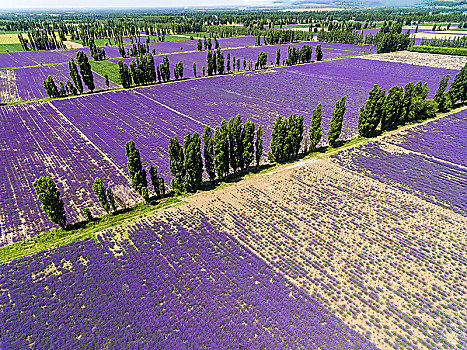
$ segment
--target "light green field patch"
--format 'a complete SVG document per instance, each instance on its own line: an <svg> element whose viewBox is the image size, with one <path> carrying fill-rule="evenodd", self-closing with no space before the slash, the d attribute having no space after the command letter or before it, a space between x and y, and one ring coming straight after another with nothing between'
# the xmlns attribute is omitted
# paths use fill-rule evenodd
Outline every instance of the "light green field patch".
<svg viewBox="0 0 467 350"><path fill-rule="evenodd" d="M98 74L104 77L108 75L109 80L119 85L122 85L121 80L120 78L118 64L115 63L107 60L103 60L105 61L89 61L91 65L92 70Z"/></svg>
<svg viewBox="0 0 467 350"><path fill-rule="evenodd" d="M18 38L18 34L13 34L9 33L7 34L0 34L0 45L3 44L19 44L20 42Z"/></svg>

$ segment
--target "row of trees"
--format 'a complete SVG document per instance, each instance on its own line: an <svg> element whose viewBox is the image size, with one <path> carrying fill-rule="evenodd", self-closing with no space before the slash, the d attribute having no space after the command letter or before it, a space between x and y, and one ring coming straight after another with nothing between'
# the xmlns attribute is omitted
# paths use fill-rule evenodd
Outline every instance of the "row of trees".
<svg viewBox="0 0 467 350"><path fill-rule="evenodd" d="M411 82L404 87L395 86L390 89L386 95L386 90L376 85L371 89L367 100L360 110L358 121L358 130L360 135L366 137L372 137L379 133L377 129L379 125L381 131L387 131L395 129L401 125L435 117L437 111L446 112L459 102L464 102L467 98L467 63L456 76L448 91L446 91L450 77L449 75L442 78L432 101L428 99L429 90L426 83L424 84L420 81L415 84Z"/></svg>
<svg viewBox="0 0 467 350"><path fill-rule="evenodd" d="M238 115L230 118L228 123L224 120L215 129L213 138L211 126L206 126L202 135L203 141L203 155L201 150L201 137L195 132L191 135L188 131L182 145L177 138L171 138L169 142L169 157L170 161L169 168L173 176L172 187L176 192L195 191L202 182L203 171L208 175L210 181L214 181L218 178L223 179L229 174L231 169L234 174L248 170L252 162L256 159L256 165L259 165L263 150L262 141L262 129L260 125L255 133L255 124L248 119L244 124ZM204 156L204 171L203 166L203 157Z"/></svg>
<svg viewBox="0 0 467 350"><path fill-rule="evenodd" d="M262 129L259 125L255 133L255 124L248 120L243 124L239 115L230 118L228 123L224 120L215 129L213 138L211 127L206 126L202 135L203 149L201 151L201 139L197 132L187 133L182 146L176 137L169 140L169 168L173 177L171 184L175 192L195 191L202 182L204 170L210 180L223 179L232 172L236 174L248 169L255 159L258 167L263 153ZM378 125L381 131L387 131L404 124L436 116L436 110L447 111L454 105L467 100L467 63L456 76L446 92L450 75L442 78L433 100L427 100L429 91L427 85L420 82L414 84L409 82L404 88L395 86L388 91L376 85L370 90L368 99L361 108L358 120L358 131L361 136L369 137L376 136ZM279 117L273 122L270 149L268 156L270 161L283 162L297 156L301 150L304 128L303 116L293 114L287 118ZM33 185L42 209L53 223L66 229L66 215L60 194L50 177L40 177L34 181ZM128 141L125 146L127 164L131 185L145 200L149 201L147 174L141 163L140 155L133 141ZM346 96L336 102L330 122L328 133L328 142L331 147L335 147L341 133L346 106ZM320 102L313 110L307 144L302 152L314 152L322 137L322 106ZM93 191L102 207L108 213L116 208L114 196L110 188L105 188L100 178L96 178L93 185ZM162 197L165 193L164 179L159 177L155 166L151 166L149 171L156 198ZM84 215L89 219L93 218L88 208Z"/></svg>
<svg viewBox="0 0 467 350"><path fill-rule="evenodd" d="M23 37L21 33L18 36L19 41L24 51L35 50L53 50L63 48L63 44L59 38L57 38L54 32L50 33L46 31L40 30L33 30L27 33L27 39Z"/></svg>
<svg viewBox="0 0 467 350"><path fill-rule="evenodd" d="M77 54L77 60L79 68L79 73L78 68L73 58L68 64L69 72L72 81L68 80L65 85L63 82L59 82L60 88L59 90L51 75L46 78L43 82L44 88L49 97L61 97L69 95L83 94L83 81L90 91L93 92L95 88L94 79L90 63L84 52L80 51ZM107 88L109 85L109 81L107 75L105 76Z"/></svg>

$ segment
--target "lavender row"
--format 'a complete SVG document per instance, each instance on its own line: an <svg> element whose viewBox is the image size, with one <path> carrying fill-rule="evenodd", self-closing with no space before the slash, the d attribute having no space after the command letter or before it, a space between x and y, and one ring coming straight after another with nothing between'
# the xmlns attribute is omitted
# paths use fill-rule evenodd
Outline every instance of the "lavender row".
<svg viewBox="0 0 467 350"><path fill-rule="evenodd" d="M7 348L27 348L33 344L37 348L170 348L174 349L225 348L239 348L375 349L375 347L335 317L311 297L304 295L232 237L212 226L202 213L185 211L159 218L148 218L125 227L108 230L98 237L98 243L88 240L74 243L30 257L20 259L0 267L0 286L3 308L2 317L2 345ZM123 235L128 238L117 239Z"/></svg>
<svg viewBox="0 0 467 350"><path fill-rule="evenodd" d="M467 193L467 174L464 168L453 165L391 145L376 142L368 145L340 152L331 157L336 163L349 169L366 175L381 181L433 203L452 210L463 215L467 215L467 204L465 200Z"/></svg>
<svg viewBox="0 0 467 350"><path fill-rule="evenodd" d="M467 167L467 139L465 135L467 128L467 109L459 112L401 132L393 136L387 137L385 141L395 144L416 152L420 152L433 157Z"/></svg>
<svg viewBox="0 0 467 350"><path fill-rule="evenodd" d="M129 186L127 178L93 146L87 141L47 103L29 104L1 107L0 112L0 147L2 154L0 161L0 178L4 179L0 184L0 207L2 208L0 216L0 246L38 233L53 226L40 208L32 184L37 177L50 175L58 184L59 190L63 195L70 223L80 218L84 207L90 207L94 214L101 214L102 211L97 204L91 189L94 178L98 176L115 189L122 203L133 203L139 198Z"/></svg>
<svg viewBox="0 0 467 350"><path fill-rule="evenodd" d="M103 94L83 96L78 98L54 100L52 104L61 111L69 121L88 137L93 143L113 160L122 170L126 171L125 143L131 139L135 141L137 147L140 151L143 164L147 169L152 165L157 165L159 171L166 181L170 181L170 173L168 167L168 144L170 138L177 137L181 142L187 131L191 133L195 131L201 134L205 126L205 121L190 118L168 108L142 95L136 90L121 90ZM221 121L217 119L211 121L217 124Z"/></svg>

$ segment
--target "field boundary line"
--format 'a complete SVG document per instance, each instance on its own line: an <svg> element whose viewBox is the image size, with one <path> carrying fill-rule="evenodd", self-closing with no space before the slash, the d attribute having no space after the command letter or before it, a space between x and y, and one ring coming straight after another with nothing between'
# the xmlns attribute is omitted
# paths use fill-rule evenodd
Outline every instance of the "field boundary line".
<svg viewBox="0 0 467 350"><path fill-rule="evenodd" d="M194 118L179 111L159 101L158 101L151 97L147 96L143 94L139 91L135 90L132 90L136 93L156 103L173 112L189 119L201 125L205 126L209 125L203 123L198 120L194 119Z"/></svg>
<svg viewBox="0 0 467 350"><path fill-rule="evenodd" d="M382 141L379 141L384 144L396 147L404 150L405 152L415 154L424 158L437 161L452 166L460 168L467 170L467 167L457 163L452 162L433 156L409 149L398 144L396 144L386 140Z"/></svg>
<svg viewBox="0 0 467 350"><path fill-rule="evenodd" d="M90 140L79 128L72 123L70 121L60 110L49 101L47 103L69 124L76 130L81 137L95 148L104 158L107 161L124 177L129 180L129 178L127 174L112 160L111 160L109 156Z"/></svg>

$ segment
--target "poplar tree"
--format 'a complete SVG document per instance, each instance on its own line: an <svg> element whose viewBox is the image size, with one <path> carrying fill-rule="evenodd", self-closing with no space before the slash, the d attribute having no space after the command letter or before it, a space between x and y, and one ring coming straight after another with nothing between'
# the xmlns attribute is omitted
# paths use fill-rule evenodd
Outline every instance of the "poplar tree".
<svg viewBox="0 0 467 350"><path fill-rule="evenodd" d="M46 177L42 176L34 181L33 186L37 196L37 200L41 203L41 208L48 217L52 223L59 225L62 229L66 229L66 215L64 207L64 202L60 197L60 193L57 189L56 185L49 176Z"/></svg>
<svg viewBox="0 0 467 350"><path fill-rule="evenodd" d="M186 189L189 191L195 191L199 185L202 181L203 165L201 151L201 140L198 133L194 132L192 136L187 132L184 145L185 151L185 157L184 162L186 174Z"/></svg>
<svg viewBox="0 0 467 350"><path fill-rule="evenodd" d="M385 94L385 90L375 84L373 88L370 90L368 99L365 103L361 108L358 120L358 130L360 135L364 137L370 137L374 135L376 131L376 129L380 122L383 110L384 104ZM409 110L410 108L410 101L409 103Z"/></svg>
<svg viewBox="0 0 467 350"><path fill-rule="evenodd" d="M322 48L321 50L321 45L317 45L316 48L316 54L315 52L316 60L318 61L322 61L323 55Z"/></svg>
<svg viewBox="0 0 467 350"><path fill-rule="evenodd" d="M196 77L197 77L197 69L196 64L197 63L193 62L193 76Z"/></svg>
<svg viewBox="0 0 467 350"><path fill-rule="evenodd" d="M440 112L445 112L452 108L452 103L451 101L448 93L444 93L447 88L448 82L450 79L450 75L447 75L441 79L439 86L436 92L434 97L434 101L438 104L438 108Z"/></svg>
<svg viewBox="0 0 467 350"><path fill-rule="evenodd" d="M403 103L404 91L402 87L394 86L389 90L384 102L381 115L381 130L386 131L394 129L397 125L402 116L403 108Z"/></svg>
<svg viewBox="0 0 467 350"><path fill-rule="evenodd" d="M219 47L217 50L217 68L218 74L224 74L225 67L224 60L224 56L223 51L222 53Z"/></svg>
<svg viewBox="0 0 467 350"><path fill-rule="evenodd" d="M88 59L86 55L83 51L78 51L77 56L77 60L81 75L85 84L92 93L95 88L93 74Z"/></svg>
<svg viewBox="0 0 467 350"><path fill-rule="evenodd" d="M235 174L239 168L243 168L243 154L242 131L242 122L239 114L236 116L230 118L228 124L229 153L230 159L230 165L232 168Z"/></svg>
<svg viewBox="0 0 467 350"><path fill-rule="evenodd" d="M68 65L69 69L69 73L72 80L76 88L81 95L83 92L83 86L82 82L81 77L78 72L78 70L75 62L73 58L69 61Z"/></svg>
<svg viewBox="0 0 467 350"><path fill-rule="evenodd" d="M113 192L109 186L107 189L107 196L108 202L114 212L116 211L116 207L115 200L113 193Z"/></svg>
<svg viewBox="0 0 467 350"><path fill-rule="evenodd" d="M309 135L310 151L314 151L321 140L323 127L321 126L322 118L322 106L320 102L315 108L313 111L312 116L311 125L309 133Z"/></svg>
<svg viewBox="0 0 467 350"><path fill-rule="evenodd" d="M145 187L147 192L147 184L146 171L142 167L139 151L136 149L134 141L130 139L125 145L125 151L127 159L127 166L129 173L132 187L141 195L143 195L143 190Z"/></svg>
<svg viewBox="0 0 467 350"><path fill-rule="evenodd" d="M262 138L263 134L262 127L263 126L259 125L256 131L255 149L256 167L258 167L263 153L263 142Z"/></svg>
<svg viewBox="0 0 467 350"><path fill-rule="evenodd" d="M242 136L243 150L243 156L244 168L248 169L254 158L254 142L255 130L255 126L253 122L249 120L247 120L243 128Z"/></svg>
<svg viewBox="0 0 467 350"><path fill-rule="evenodd" d="M179 142L177 138L170 138L169 143L169 151L168 149L169 157L169 168L172 174L173 178L171 182L172 187L175 191L182 192L184 191L185 175L184 156L183 147Z"/></svg>
<svg viewBox="0 0 467 350"><path fill-rule="evenodd" d="M456 76L450 86L448 94L449 94L449 97L453 104L455 104L459 101L464 102L467 98L467 62Z"/></svg>
<svg viewBox="0 0 467 350"><path fill-rule="evenodd" d="M108 202L106 189L102 182L102 180L98 177L97 177L94 182L92 188L93 191L102 207L105 211L107 214L110 210L110 206Z"/></svg>
<svg viewBox="0 0 467 350"><path fill-rule="evenodd" d="M214 145L215 155L214 162L217 175L220 179L222 179L229 174L229 151L228 130L227 123L223 120L220 127L216 127L214 135Z"/></svg>
<svg viewBox="0 0 467 350"><path fill-rule="evenodd" d="M214 142L212 138L212 130L210 126L206 126L202 135L204 148L203 149L204 161L204 165L207 173L211 181L215 180L215 176L214 155Z"/></svg>
<svg viewBox="0 0 467 350"><path fill-rule="evenodd" d="M303 137L304 126L303 123L304 119L303 115L297 116L295 113L288 117L287 124L286 149L287 151L286 156L287 158L294 157L298 155Z"/></svg>
<svg viewBox="0 0 467 350"><path fill-rule="evenodd" d="M334 147L337 139L338 139L341 133L343 121L343 117L346 109L345 105L346 97L344 96L341 100L336 102L336 104L330 123L328 134L328 140L330 147Z"/></svg>
<svg viewBox="0 0 467 350"><path fill-rule="evenodd" d="M229 51L227 55L226 68L228 73L230 72L231 68L231 62L230 53Z"/></svg>
<svg viewBox="0 0 467 350"><path fill-rule="evenodd" d="M210 50L207 53L207 63L206 68L207 66L207 72L208 76L212 76L213 74L213 63L212 54Z"/></svg>
<svg viewBox="0 0 467 350"><path fill-rule="evenodd" d="M161 198L160 179L158 175L157 167L153 165L153 166L150 167L149 172L151 180L156 196L156 198Z"/></svg>
<svg viewBox="0 0 467 350"><path fill-rule="evenodd" d="M281 65L280 64L281 53L280 48L277 48L276 52L275 65L277 66Z"/></svg>
<svg viewBox="0 0 467 350"><path fill-rule="evenodd" d="M268 154L269 161L280 162L285 159L287 152L287 146L286 142L287 134L287 119L283 119L283 117L279 115L274 122L272 128L271 141L270 146L271 150Z"/></svg>

